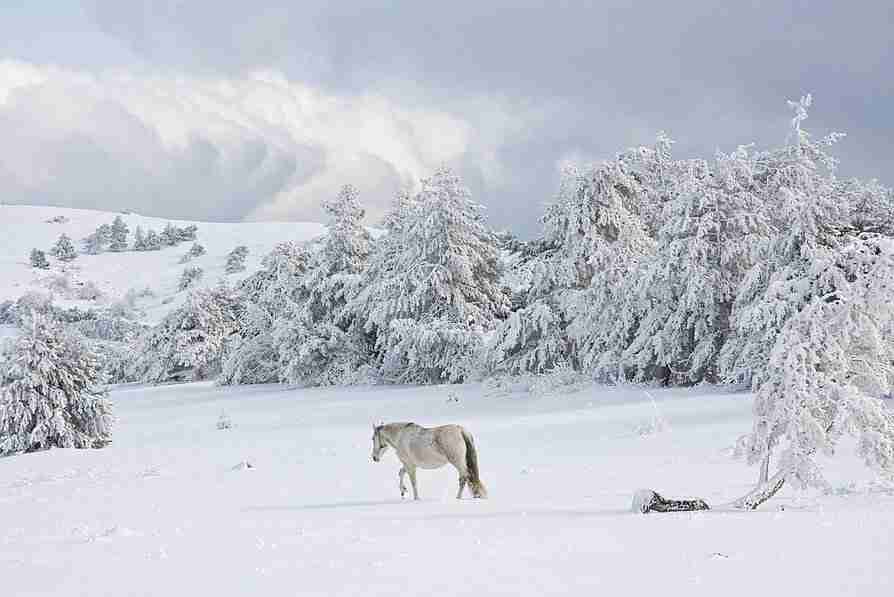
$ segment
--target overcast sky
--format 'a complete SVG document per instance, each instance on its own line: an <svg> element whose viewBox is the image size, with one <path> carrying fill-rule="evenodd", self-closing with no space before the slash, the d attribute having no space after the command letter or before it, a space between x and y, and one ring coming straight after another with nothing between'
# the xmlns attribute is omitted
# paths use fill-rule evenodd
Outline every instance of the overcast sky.
<svg viewBox="0 0 894 597"><path fill-rule="evenodd" d="M153 216L214 220L320 220L319 202L347 182L357 186L374 222L396 192L445 163L459 170L498 228L511 227L526 237L537 232L543 206L556 192L558 165L567 160L596 161L633 145L650 143L661 129L677 140L678 155L707 155L753 141L762 146L783 142L789 115L784 101L810 91L816 99L807 127L818 134L838 129L849 134L839 149L843 173L894 182L894 9L891 0L736 1L689 0L685 2L468 0L446 2L301 0L3 0L0 4L0 202L130 210Z"/></svg>

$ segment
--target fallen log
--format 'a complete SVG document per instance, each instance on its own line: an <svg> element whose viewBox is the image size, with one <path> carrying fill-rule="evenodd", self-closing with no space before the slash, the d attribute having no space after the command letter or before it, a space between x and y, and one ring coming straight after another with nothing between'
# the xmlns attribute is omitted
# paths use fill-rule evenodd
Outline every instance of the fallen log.
<svg viewBox="0 0 894 597"><path fill-rule="evenodd" d="M708 510L710 509L709 505L702 499L698 498L680 499L671 499L665 498L653 490L645 489L641 489L634 494L632 506L632 510L640 513L659 512L663 513L670 512L678 512Z"/></svg>

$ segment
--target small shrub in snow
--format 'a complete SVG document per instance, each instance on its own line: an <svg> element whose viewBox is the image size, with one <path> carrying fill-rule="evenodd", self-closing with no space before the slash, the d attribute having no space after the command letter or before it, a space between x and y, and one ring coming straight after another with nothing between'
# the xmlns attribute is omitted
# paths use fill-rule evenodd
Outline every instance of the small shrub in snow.
<svg viewBox="0 0 894 597"><path fill-rule="evenodd" d="M225 412L221 412L216 424L216 428L219 430L231 429L233 425L231 420Z"/></svg>
<svg viewBox="0 0 894 597"><path fill-rule="evenodd" d="M63 330L61 324L33 311L13 348L0 363L0 454L5 455L47 449L53 447L78 448L102 447L110 441L112 420L110 403L104 391L97 389L100 377L96 356L83 341Z"/></svg>
<svg viewBox="0 0 894 597"><path fill-rule="evenodd" d="M61 261L66 262L74 260L77 256L75 248L70 237L63 233L60 236L56 243L51 250L51 254Z"/></svg>
<svg viewBox="0 0 894 597"><path fill-rule="evenodd" d="M659 409L654 397L649 392L645 392L651 403L652 409L651 417L646 421L635 426L634 430L639 436L646 437L670 431L670 425Z"/></svg>
<svg viewBox="0 0 894 597"><path fill-rule="evenodd" d="M31 250L30 257L30 264L32 268L41 269L49 269L50 265L45 255L44 251L35 248Z"/></svg>
<svg viewBox="0 0 894 597"><path fill-rule="evenodd" d="M533 396L543 396L559 394L565 394L577 392L589 387L594 383L592 378L563 363L559 363L551 369L544 373L532 376L533 379L529 391Z"/></svg>
<svg viewBox="0 0 894 597"><path fill-rule="evenodd" d="M69 222L69 218L63 215L58 215L44 221L47 223L63 224Z"/></svg>
<svg viewBox="0 0 894 597"><path fill-rule="evenodd" d="M188 267L183 270L178 286L179 291L187 290L203 277L204 272L202 268L198 267Z"/></svg>
<svg viewBox="0 0 894 597"><path fill-rule="evenodd" d="M227 274L237 273L241 271L245 270L245 261L249 251L246 246L242 245L234 248L228 255L225 270Z"/></svg>

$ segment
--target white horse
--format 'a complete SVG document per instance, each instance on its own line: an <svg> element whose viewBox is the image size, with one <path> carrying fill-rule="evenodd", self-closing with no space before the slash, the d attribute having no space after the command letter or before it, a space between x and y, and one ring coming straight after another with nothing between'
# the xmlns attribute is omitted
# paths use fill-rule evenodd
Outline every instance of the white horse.
<svg viewBox="0 0 894 597"><path fill-rule="evenodd" d="M487 491L480 479L477 455L473 437L459 425L447 425L429 429L413 423L402 422L379 425L374 425L372 457L373 462L379 462L383 453L390 447L394 449L403 466L399 472L399 485L401 497L407 493L403 475L409 475L415 500L419 499L417 487L416 468L437 469L449 463L455 467L459 474L459 489L456 498L460 499L467 482L475 498L487 498Z"/></svg>

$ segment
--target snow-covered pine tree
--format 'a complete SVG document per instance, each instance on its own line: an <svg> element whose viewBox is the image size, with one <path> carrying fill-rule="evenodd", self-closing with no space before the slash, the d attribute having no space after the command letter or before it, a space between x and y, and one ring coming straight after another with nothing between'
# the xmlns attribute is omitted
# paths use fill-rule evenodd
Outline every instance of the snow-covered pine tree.
<svg viewBox="0 0 894 597"><path fill-rule="evenodd" d="M140 378L147 382L158 383L173 379L206 379L216 374L220 369L226 341L236 331L240 313L240 305L235 292L224 284L212 289L200 289L190 292L183 305L170 313L156 326L140 339L136 367Z"/></svg>
<svg viewBox="0 0 894 597"><path fill-rule="evenodd" d="M191 267L184 268L178 283L178 290L183 291L190 288L204 276L204 270L199 267L193 266Z"/></svg>
<svg viewBox="0 0 894 597"><path fill-rule="evenodd" d="M31 251L29 259L31 267L38 269L49 269L50 265L45 255L44 251L35 248Z"/></svg>
<svg viewBox="0 0 894 597"><path fill-rule="evenodd" d="M655 256L655 244L649 235L647 224L637 213L657 190L649 191L628 172L626 163L620 160L604 164L588 173L579 183L578 197L587 202L590 218L588 234L591 252L587 261L589 284L583 292L572 289L563 293L561 306L569 323L568 334L576 353L569 363L602 378L614 380L625 378L629 373L623 355L646 312L635 287L642 266Z"/></svg>
<svg viewBox="0 0 894 597"><path fill-rule="evenodd" d="M277 245L262 261L261 269L240 282L237 291L243 306L236 331L229 339L219 383L229 384L271 383L281 381L279 346L274 340L274 333L292 310L294 305L307 300L305 281L312 259L310 252L297 244L289 242Z"/></svg>
<svg viewBox="0 0 894 597"><path fill-rule="evenodd" d="M856 435L858 452L871 467L884 474L894 475L894 412L880 400L891 392L894 375L894 342L888 333L894 321L894 303L889 299L894 288L894 239L864 234L809 265L803 277L772 289L773 293L801 295L801 308L782 323L756 389L753 430L747 439L749 462L763 464L758 486L738 502L741 507L755 508L775 493L786 481L799 486L824 486L825 482L816 458L820 455L831 455L843 434ZM777 472L772 476L767 472L770 456L778 453Z"/></svg>
<svg viewBox="0 0 894 597"><path fill-rule="evenodd" d="M197 237L197 225L192 224L185 227L177 228L177 234L176 234L178 242L191 241L195 241Z"/></svg>
<svg viewBox="0 0 894 597"><path fill-rule="evenodd" d="M359 203L357 189L347 184L334 199L324 203L324 208L329 215L329 228L304 282L306 293L304 300L294 302L275 335L282 364L281 377L290 383L300 383L310 385L328 385L348 383L357 379L357 374L369 363L370 351L365 335L354 323L354 315L344 307L356 296L362 273L370 252L371 237L362 224L364 212Z"/></svg>
<svg viewBox="0 0 894 597"><path fill-rule="evenodd" d="M385 381L430 383L465 380L472 372L468 369L461 371L456 366L459 355L468 356L480 348L483 334L508 314L509 300L499 282L500 271L496 236L484 223L483 208L472 201L468 190L451 170L443 168L424 181L400 233L390 233L384 247L400 247L399 251L389 250L378 254L364 279L363 287L352 306L352 311L363 317L366 332L375 335L381 366L380 373Z"/></svg>
<svg viewBox="0 0 894 597"><path fill-rule="evenodd" d="M154 251L162 249L162 243L161 238L158 232L153 229L149 229L146 234L145 241L145 246L147 251Z"/></svg>
<svg viewBox="0 0 894 597"><path fill-rule="evenodd" d="M394 198L388 211L382 221L382 227L390 233L399 233L403 231L408 217L412 212L415 206L416 198L409 189L404 188L399 191Z"/></svg>
<svg viewBox="0 0 894 597"><path fill-rule="evenodd" d="M78 338L64 330L61 324L33 311L24 323L22 332L0 363L0 454L5 455L47 449L52 447L73 448L101 447L110 442L112 425L111 406L105 391L98 389L100 377L96 358L87 345Z"/></svg>
<svg viewBox="0 0 894 597"><path fill-rule="evenodd" d="M146 239L143 230L140 226L137 226L135 230L134 236L133 251L147 251Z"/></svg>
<svg viewBox="0 0 894 597"><path fill-rule="evenodd" d="M182 263L186 263L192 260L205 254L206 252L205 248L199 243L194 243L186 254L183 255L180 261Z"/></svg>
<svg viewBox="0 0 894 597"><path fill-rule="evenodd" d="M67 262L73 260L77 257L77 253L73 243L70 237L64 233L62 233L50 251L52 255L61 261Z"/></svg>
<svg viewBox="0 0 894 597"><path fill-rule="evenodd" d="M673 158L672 149L674 142L666 133L660 131L653 146L649 147L642 146L633 148L621 153L617 158L623 170L637 182L640 192L633 196L627 198L628 210L639 216L651 237L657 237L658 231L664 223L662 216L665 205L672 197L680 170L681 162Z"/></svg>
<svg viewBox="0 0 894 597"><path fill-rule="evenodd" d="M801 126L811 102L809 94L798 102L789 102L795 111L790 144L782 148L762 153L755 157L753 187L769 228L765 250L768 258L758 259L745 275L734 300L731 321L731 334L721 350L718 364L726 379L751 383L755 388L762 383L770 353L786 321L801 309L808 300L798 289L804 288L798 281L804 277L810 265L823 260L842 243L844 233L849 227L849 208L843 201L834 173L836 162L826 150L844 135L833 133L816 143Z"/></svg>
<svg viewBox="0 0 894 597"><path fill-rule="evenodd" d="M168 222L164 228L161 234L161 241L164 246L173 246L177 245L179 241L179 237L177 229L172 223Z"/></svg>
<svg viewBox="0 0 894 597"><path fill-rule="evenodd" d="M114 252L122 252L127 250L128 246L128 241L129 229L127 225L120 216L116 216L111 226L110 232L109 249Z"/></svg>
<svg viewBox="0 0 894 597"><path fill-rule="evenodd" d="M521 301L524 305L500 325L490 342L485 355L486 366L491 372L526 373L541 373L559 366L581 367L579 346L584 346L593 363L607 350L605 343L608 336L595 336L590 326L599 324L595 320L585 321L588 315L603 317L613 326L628 324L627 297L616 284L626 282L625 272L636 265L642 253L647 252L651 244L644 226L634 209L640 206L642 191L636 180L626 172L622 161L613 160L588 169L570 165L563 169L557 200L546 209L543 239L528 246L529 254L521 260L522 278L526 280ZM589 310L592 303L599 303L606 312L593 313ZM574 320L579 322L575 330L568 329ZM598 274L603 277L597 285L593 277Z"/></svg>
<svg viewBox="0 0 894 597"><path fill-rule="evenodd" d="M237 273L245 270L245 261L249 253L248 247L241 245L231 250L227 256L227 260L225 268L225 273L230 274Z"/></svg>
<svg viewBox="0 0 894 597"><path fill-rule="evenodd" d="M111 226L107 224L102 224L92 233L82 240L85 253L92 255L100 254L106 247L111 239Z"/></svg>
<svg viewBox="0 0 894 597"><path fill-rule="evenodd" d="M729 335L730 316L735 295L747 271L763 255L764 242L770 230L759 198L752 190L754 162L745 147L730 155L720 155L712 165L702 160L689 160L674 169L677 173L673 189L665 205L657 240L657 248L644 263L633 291L641 306L641 318L634 338L624 354L625 364L636 369L640 378L653 377L657 371L660 378L677 384L718 380L716 362L721 348Z"/></svg>

